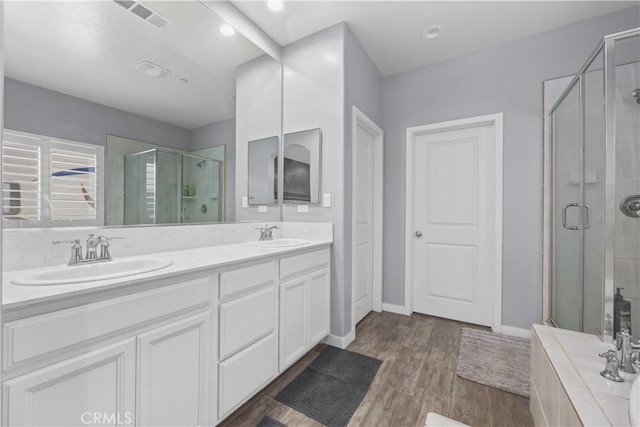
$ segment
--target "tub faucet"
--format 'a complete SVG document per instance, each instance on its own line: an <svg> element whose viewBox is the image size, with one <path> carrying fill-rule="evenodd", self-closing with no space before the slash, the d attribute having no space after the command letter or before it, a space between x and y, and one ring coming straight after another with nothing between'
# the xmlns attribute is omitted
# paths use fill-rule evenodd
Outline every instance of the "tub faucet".
<svg viewBox="0 0 640 427"><path fill-rule="evenodd" d="M616 352L612 350L606 351L608 352L598 354L600 357L604 357L606 360L606 365L604 370L600 372L600 375L609 380L616 382L624 382L623 378L619 374L619 361L616 355Z"/></svg>
<svg viewBox="0 0 640 427"><path fill-rule="evenodd" d="M616 337L616 356L619 362L619 367L624 373L635 374L636 370L633 363L634 357L640 356L640 344L631 343L631 335L625 330L618 333Z"/></svg>

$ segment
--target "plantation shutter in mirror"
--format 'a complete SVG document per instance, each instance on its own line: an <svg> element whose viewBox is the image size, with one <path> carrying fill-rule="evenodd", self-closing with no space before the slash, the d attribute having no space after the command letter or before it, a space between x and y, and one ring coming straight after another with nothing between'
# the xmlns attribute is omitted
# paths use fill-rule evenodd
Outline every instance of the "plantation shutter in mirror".
<svg viewBox="0 0 640 427"><path fill-rule="evenodd" d="M100 189L103 160L103 147L94 145L56 139L9 130L4 130L2 151L3 171L2 175L3 187L2 201L4 225L9 228L24 227L102 225L103 208Z"/></svg>
<svg viewBox="0 0 640 427"><path fill-rule="evenodd" d="M96 148L83 144L81 145L55 141L51 141L50 156L51 167L50 182L50 201L51 217L52 221L65 220L96 220L97 216L96 204L97 196L97 181L96 177L97 165L97 157Z"/></svg>
<svg viewBox="0 0 640 427"><path fill-rule="evenodd" d="M2 152L3 169L2 176L2 194L3 218L10 220L24 220L39 221L41 217L41 196L42 152L41 141L35 138L10 133L5 130Z"/></svg>

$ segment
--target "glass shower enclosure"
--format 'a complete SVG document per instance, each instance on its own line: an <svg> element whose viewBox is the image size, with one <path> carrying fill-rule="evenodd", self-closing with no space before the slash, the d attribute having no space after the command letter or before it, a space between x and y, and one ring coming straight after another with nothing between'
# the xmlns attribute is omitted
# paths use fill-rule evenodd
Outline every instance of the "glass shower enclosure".
<svg viewBox="0 0 640 427"><path fill-rule="evenodd" d="M224 220L224 200L223 163L218 160L186 154L169 152L156 149L152 149L125 156L124 161L124 224L163 224L186 223L219 222Z"/></svg>
<svg viewBox="0 0 640 427"><path fill-rule="evenodd" d="M551 168L549 219L551 235L549 261L549 320L561 328L595 334L610 342L614 335L613 288L624 287L626 298L632 302L633 331L640 331L640 163L640 28L604 37L582 68L548 113ZM628 216L624 211L624 205L636 209Z"/></svg>

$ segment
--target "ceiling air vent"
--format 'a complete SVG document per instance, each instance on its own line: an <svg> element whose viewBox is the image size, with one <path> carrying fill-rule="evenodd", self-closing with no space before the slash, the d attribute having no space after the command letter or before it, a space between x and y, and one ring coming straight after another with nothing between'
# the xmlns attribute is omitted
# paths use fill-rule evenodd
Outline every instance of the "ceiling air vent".
<svg viewBox="0 0 640 427"><path fill-rule="evenodd" d="M153 12L140 4L136 4L131 10L131 12L142 18L146 20L147 18L153 14Z"/></svg>
<svg viewBox="0 0 640 427"><path fill-rule="evenodd" d="M126 9L130 9L134 4L135 6L135 1L129 0L114 0L115 3L125 8Z"/></svg>
<svg viewBox="0 0 640 427"><path fill-rule="evenodd" d="M137 16L141 18L150 24L157 28L161 29L167 27L170 23L170 21L158 13L148 7L136 2L132 0L112 0L117 4L128 10Z"/></svg>
<svg viewBox="0 0 640 427"><path fill-rule="evenodd" d="M158 28L162 28L166 27L169 23L169 21L163 17L157 14L155 14L147 18L147 22L157 27Z"/></svg>

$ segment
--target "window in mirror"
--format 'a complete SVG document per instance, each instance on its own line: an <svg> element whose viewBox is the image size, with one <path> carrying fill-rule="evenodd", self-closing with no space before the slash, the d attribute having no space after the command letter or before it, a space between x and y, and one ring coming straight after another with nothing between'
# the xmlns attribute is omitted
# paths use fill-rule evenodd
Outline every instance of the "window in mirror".
<svg viewBox="0 0 640 427"><path fill-rule="evenodd" d="M312 204L319 203L321 155L321 129L313 129L284 135L283 196L283 203L308 203Z"/></svg>
<svg viewBox="0 0 640 427"><path fill-rule="evenodd" d="M102 201L100 197L100 176L102 169L102 147L76 142L62 140L5 129L2 154L3 168L3 225L10 228L25 227L84 225L101 225Z"/></svg>
<svg viewBox="0 0 640 427"><path fill-rule="evenodd" d="M277 171L278 137L274 136L248 142L248 192L249 196L248 201L250 205L267 205L277 203Z"/></svg>

